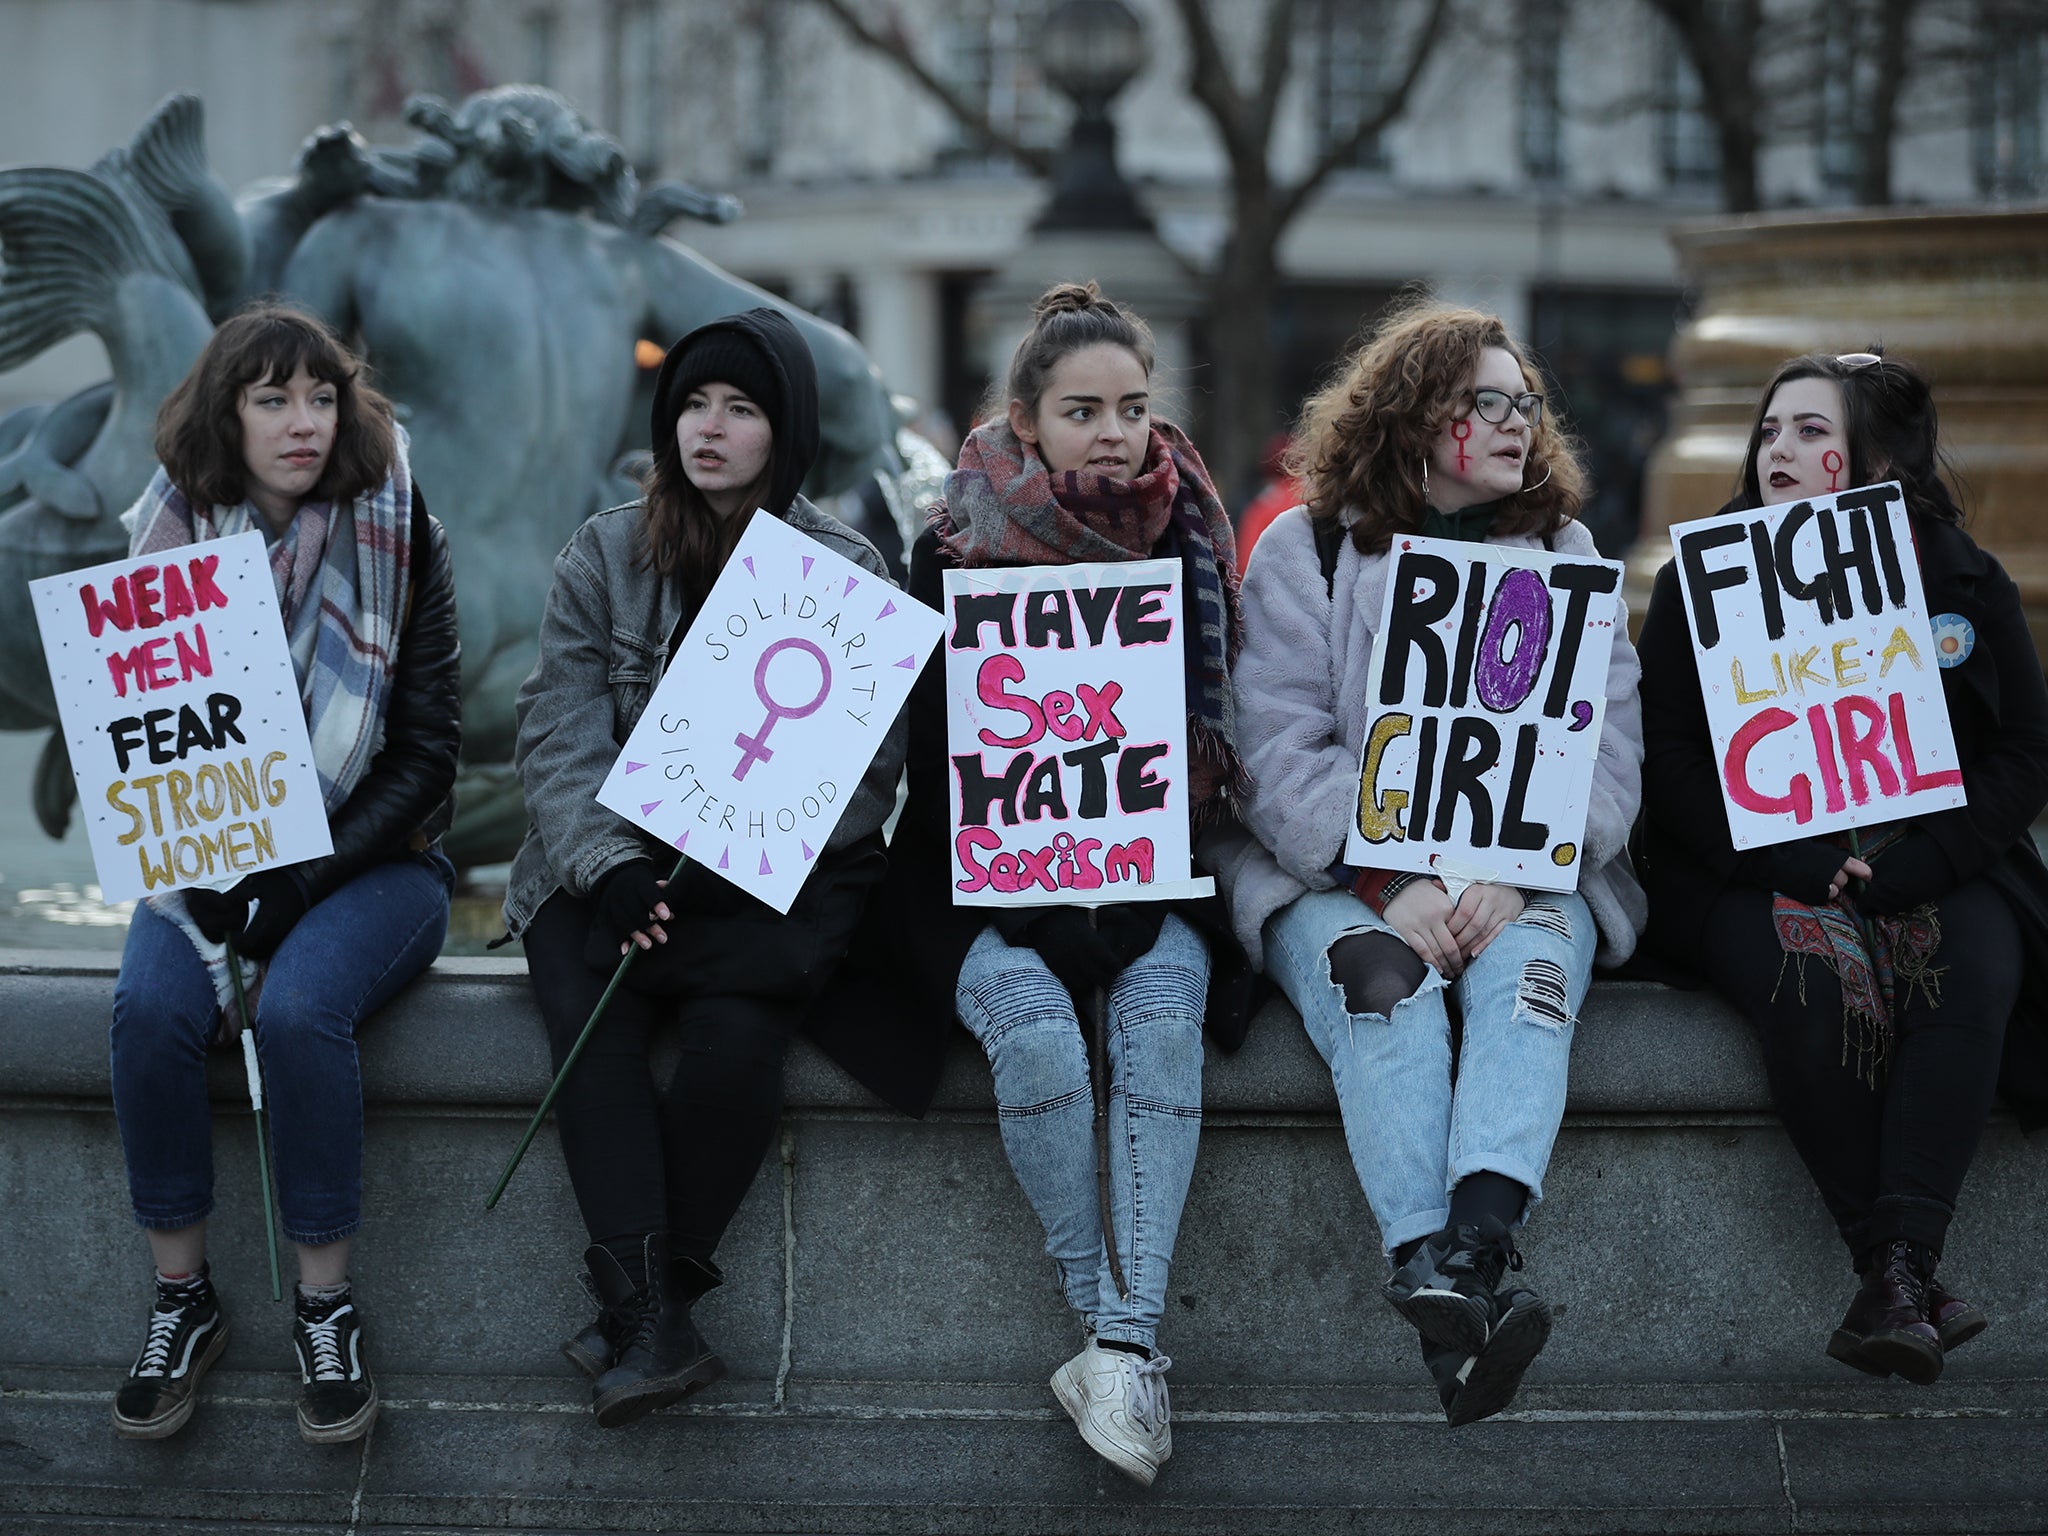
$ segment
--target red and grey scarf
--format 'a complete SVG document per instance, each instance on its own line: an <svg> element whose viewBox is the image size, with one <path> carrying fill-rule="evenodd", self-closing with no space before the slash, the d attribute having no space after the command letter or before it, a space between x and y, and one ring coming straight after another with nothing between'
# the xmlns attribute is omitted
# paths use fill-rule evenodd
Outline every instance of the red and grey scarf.
<svg viewBox="0 0 2048 1536"><path fill-rule="evenodd" d="M976 428L962 447L958 467L945 481L945 498L928 513L946 555L960 567L1126 561L1162 555L1181 559L1184 571L1187 705L1190 718L1191 802L1199 814L1222 786L1242 787L1243 775L1235 747L1234 707L1228 674L1242 638L1233 528L1196 450L1178 427L1154 422L1142 473L1131 481L1082 470L1051 474L1033 447L1020 441L1003 419Z"/></svg>

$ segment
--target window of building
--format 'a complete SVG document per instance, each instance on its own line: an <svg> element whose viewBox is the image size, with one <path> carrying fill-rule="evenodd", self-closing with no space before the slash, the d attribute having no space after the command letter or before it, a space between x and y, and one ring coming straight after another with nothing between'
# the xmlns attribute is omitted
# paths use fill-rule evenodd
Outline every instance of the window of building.
<svg viewBox="0 0 2048 1536"><path fill-rule="evenodd" d="M1556 182L1564 176L1561 54L1569 12L1568 0L1526 0L1522 7L1521 66L1521 146L1524 171L1533 181Z"/></svg>
<svg viewBox="0 0 2048 1536"><path fill-rule="evenodd" d="M2033 197L2043 188L2042 140L2044 52L2048 52L2048 20L2030 0L1984 0L1979 13L1980 68L1972 101L1972 135L1975 178L1979 192L1986 197L2005 199Z"/></svg>
<svg viewBox="0 0 2048 1536"><path fill-rule="evenodd" d="M1656 138L1660 168L1667 184L1680 187L1713 186L1719 177L1719 152L1712 123L1704 111L1705 95L1700 79L1675 30L1660 20L1655 51Z"/></svg>
<svg viewBox="0 0 2048 1536"><path fill-rule="evenodd" d="M745 172L762 176L771 174L782 143L782 129L785 110L785 61L781 38L787 21L783 0L753 0L744 13L749 24L738 32L738 100L745 105L739 116L738 147Z"/></svg>
<svg viewBox="0 0 2048 1536"><path fill-rule="evenodd" d="M1016 141L1031 146L1050 146L1057 138L1053 96L1040 70L1035 49L1036 32L1048 7L1047 0L950 0L940 30L940 66L945 80L985 113L992 126ZM991 157L991 146L957 124L949 124L950 137L939 153L943 162L982 161Z"/></svg>
<svg viewBox="0 0 2048 1536"><path fill-rule="evenodd" d="M1310 52L1314 125L1318 144L1328 147L1348 139L1362 122L1379 112L1387 85L1386 72L1392 60L1387 44L1395 18L1390 0L1312 0L1304 41ZM1355 169L1385 171L1391 166L1382 134L1372 134L1362 141L1345 163Z"/></svg>
<svg viewBox="0 0 2048 1536"><path fill-rule="evenodd" d="M525 80L533 84L549 87L554 81L558 20L553 8L541 8L526 13L523 25Z"/></svg>
<svg viewBox="0 0 2048 1536"><path fill-rule="evenodd" d="M610 124L637 173L645 178L659 172L664 150L664 92L658 12L653 0L613 0L608 16L607 92Z"/></svg>

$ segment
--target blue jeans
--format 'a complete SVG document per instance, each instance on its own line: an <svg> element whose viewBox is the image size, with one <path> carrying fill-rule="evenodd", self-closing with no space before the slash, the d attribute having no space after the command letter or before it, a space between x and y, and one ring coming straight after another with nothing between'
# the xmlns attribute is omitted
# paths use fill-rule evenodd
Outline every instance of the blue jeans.
<svg viewBox="0 0 2048 1536"><path fill-rule="evenodd" d="M262 1069L281 1222L291 1242L312 1246L350 1237L359 1228L364 1114L354 1029L437 956L446 934L454 874L452 865L436 850L376 865L313 906L287 936L270 961L256 1006L254 1029ZM205 1059L221 1014L207 970L184 931L143 903L137 903L116 985L110 1043L113 1095L136 1219L144 1228L177 1230L206 1218L213 1205L213 1169Z"/></svg>
<svg viewBox="0 0 2048 1536"><path fill-rule="evenodd" d="M1390 1015L1348 1013L1343 989L1331 979L1328 950L1350 933L1394 932L1384 919L1346 890L1307 893L1270 918L1265 929L1267 967L1275 982L1295 1005L1314 1044L1331 1069L1349 1150L1387 1251L1445 1227L1452 1187L1482 1169L1514 1179L1529 1188L1531 1209L1541 1198L1542 1181L1564 1109L1569 1055L1576 1019L1590 979L1597 937L1590 911L1577 893L1530 892L1525 909L1450 985L1464 1024L1455 1077L1445 981L1432 966L1413 995L1397 1004Z"/></svg>
<svg viewBox="0 0 2048 1536"><path fill-rule="evenodd" d="M1200 1139L1202 1031L1210 959L1203 939L1177 916L1168 915L1154 947L1122 972L1107 996L1111 1218L1129 1295L1118 1295L1107 1261L1098 1193L1091 1081L1087 1051L1072 999L1033 948L1010 946L991 926L980 934L964 960L956 991L957 1014L991 1059L1002 1141L1019 1183L1043 1225L1066 1299L1100 1338L1152 1346L1164 1312L1171 1257Z"/></svg>

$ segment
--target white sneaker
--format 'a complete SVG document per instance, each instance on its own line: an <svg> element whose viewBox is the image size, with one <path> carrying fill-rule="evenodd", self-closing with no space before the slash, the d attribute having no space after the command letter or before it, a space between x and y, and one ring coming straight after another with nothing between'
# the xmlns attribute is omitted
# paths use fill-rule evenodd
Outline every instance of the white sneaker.
<svg viewBox="0 0 2048 1536"><path fill-rule="evenodd" d="M1162 1354L1148 1360L1120 1350L1105 1349L1092 1341L1051 1377L1052 1390L1077 1427L1084 1441L1118 1470L1149 1488L1160 1465L1172 1456L1171 1413L1165 1374L1173 1362Z"/></svg>

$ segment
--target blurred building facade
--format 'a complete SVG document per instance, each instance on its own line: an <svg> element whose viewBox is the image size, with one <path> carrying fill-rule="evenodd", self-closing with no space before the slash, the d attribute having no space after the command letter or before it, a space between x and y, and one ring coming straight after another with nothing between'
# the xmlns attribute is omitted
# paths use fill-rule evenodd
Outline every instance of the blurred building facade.
<svg viewBox="0 0 2048 1536"><path fill-rule="evenodd" d="M967 132L893 62L856 44L816 0L0 0L0 161L83 165L127 136L166 91L192 89L206 99L211 160L230 186L284 172L305 133L345 117L375 142L410 138L399 112L416 90L453 98L492 84L524 80L558 89L619 139L640 171L739 194L748 210L738 224L674 230L710 258L854 330L897 388L965 425L986 387L987 338L975 333L974 292L1023 240L1045 196L1041 184ZM1716 141L1693 65L1649 0L1524 0L1517 8L1457 5L1403 116L1361 149L1288 230L1269 330L1280 368L1270 415L1277 426L1373 314L1409 284L1497 311L1536 344L1593 459L1598 496L1588 518L1612 548L1633 525L1640 464L1663 427L1666 346L1685 299L1665 228L1719 209ZM2013 0L1922 0L1893 146L1893 199L1941 205L2043 196L2044 37L2040 26L2012 28ZM1130 0L1145 24L1149 64L1115 103L1123 163L1170 248L1199 272L1229 235L1226 164L1212 120L1188 94L1184 35L1174 0ZM1776 100L1758 176L1765 206L1841 204L1851 197L1860 16L1875 5L1771 0L1766 48L1812 61L1810 88ZM1061 139L1068 109L1036 66L1036 37L1052 0L852 0L864 15L890 22L928 68L1013 139L1048 148ZM1298 0L1291 66L1275 118L1273 170L1296 177L1373 108L1401 60L1420 0ZM56 394L91 376L93 343L77 341L0 385L0 405ZM1262 0L1205 0L1230 53L1256 56ZM1179 380L1183 411L1201 415L1201 367Z"/></svg>

